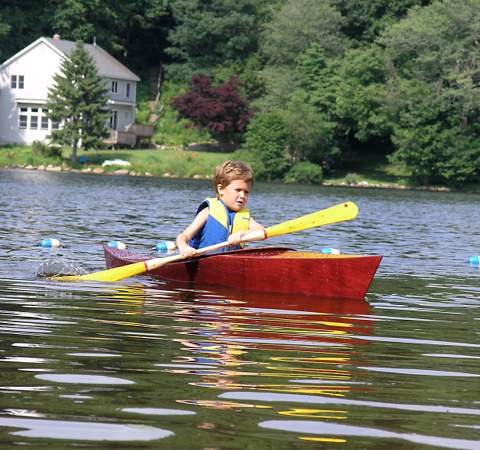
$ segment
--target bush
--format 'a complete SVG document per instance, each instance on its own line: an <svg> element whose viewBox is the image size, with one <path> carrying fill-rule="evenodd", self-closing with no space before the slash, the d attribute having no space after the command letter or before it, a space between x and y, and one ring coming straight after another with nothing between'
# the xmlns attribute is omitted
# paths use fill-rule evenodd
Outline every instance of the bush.
<svg viewBox="0 0 480 450"><path fill-rule="evenodd" d="M264 178L269 179L281 179L287 170L288 166L288 154L287 152L289 137L282 119L278 113L260 113L253 118L248 127L245 137L245 142L242 147L247 150L258 155L258 159L262 162L264 169Z"/></svg>
<svg viewBox="0 0 480 450"><path fill-rule="evenodd" d="M31 146L32 150L32 154L44 157L55 158L62 158L62 150L60 146L54 145L50 146L39 141L34 141Z"/></svg>
<svg viewBox="0 0 480 450"><path fill-rule="evenodd" d="M284 181L287 183L319 184L321 184L323 177L323 172L322 168L318 165L308 162L299 162L292 167L284 177Z"/></svg>
<svg viewBox="0 0 480 450"><path fill-rule="evenodd" d="M236 142L240 134L244 132L252 114L246 101L239 92L240 80L234 76L220 86L212 86L212 81L209 76L199 74L192 77L192 90L171 100L171 104L179 113L180 118L189 119L197 128L206 129L216 138L222 142Z"/></svg>
<svg viewBox="0 0 480 450"><path fill-rule="evenodd" d="M263 162L260 156L252 151L245 149L241 149L236 151L232 155L232 159L241 161L250 165L254 173L254 180L262 180L266 179L268 175Z"/></svg>
<svg viewBox="0 0 480 450"><path fill-rule="evenodd" d="M361 182L361 178L358 174L354 173L348 173L345 177L345 182L349 185L355 185Z"/></svg>

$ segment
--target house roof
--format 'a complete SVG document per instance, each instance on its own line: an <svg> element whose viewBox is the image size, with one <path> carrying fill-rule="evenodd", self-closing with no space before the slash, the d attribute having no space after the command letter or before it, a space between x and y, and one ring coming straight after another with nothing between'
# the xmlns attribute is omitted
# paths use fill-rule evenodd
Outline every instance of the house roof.
<svg viewBox="0 0 480 450"><path fill-rule="evenodd" d="M98 73L100 77L133 81L140 81L140 78L106 51L97 45L87 44L83 44L85 49L95 62ZM76 43L72 41L64 40L56 38L50 38L42 37L37 40L4 62L0 67L4 67L11 63L11 62L29 51L30 49L43 42L64 57L68 57L75 47Z"/></svg>
<svg viewBox="0 0 480 450"><path fill-rule="evenodd" d="M97 45L87 44L83 44L85 49L93 59L95 62L99 76L125 80L138 81L141 79L125 66L103 49ZM68 57L75 47L76 43L71 41L52 38L44 38L48 43L55 47Z"/></svg>

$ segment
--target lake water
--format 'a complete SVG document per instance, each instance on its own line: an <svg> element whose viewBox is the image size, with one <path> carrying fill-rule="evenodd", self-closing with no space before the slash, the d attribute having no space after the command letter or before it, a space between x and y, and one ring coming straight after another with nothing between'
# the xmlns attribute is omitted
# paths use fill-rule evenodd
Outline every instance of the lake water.
<svg viewBox="0 0 480 450"><path fill-rule="evenodd" d="M115 238L143 251L163 240L170 240L189 223L200 200L212 193L208 181L179 180L0 170L0 449L68 449L318 449L480 449L480 270L464 262L467 256L480 254L479 195L468 194L255 184L249 205L257 221L268 226L348 200L356 202L361 210L357 220L272 239L268 244L317 251L323 247L335 247L346 253L385 255L365 301L327 300L297 297L287 298L174 288L142 276L116 283L65 283L36 278L40 266L55 256L90 271L102 270L104 262L100 244ZM56 250L41 249L38 242L47 237L58 238L64 246Z"/></svg>

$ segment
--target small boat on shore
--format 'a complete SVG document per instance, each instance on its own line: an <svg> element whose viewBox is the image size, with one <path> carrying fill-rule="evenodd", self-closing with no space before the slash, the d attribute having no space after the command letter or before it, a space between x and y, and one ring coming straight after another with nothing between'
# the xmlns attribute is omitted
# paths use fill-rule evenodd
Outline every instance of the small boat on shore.
<svg viewBox="0 0 480 450"><path fill-rule="evenodd" d="M249 291L320 296L326 298L364 299L382 258L376 255L368 256L342 254L338 255L296 251L289 248L277 247L258 247L204 255L196 258L169 263L145 273L150 276L162 280L197 286L215 286ZM151 259L151 255L140 254L127 250L113 248L103 245L107 269L109 269Z"/></svg>

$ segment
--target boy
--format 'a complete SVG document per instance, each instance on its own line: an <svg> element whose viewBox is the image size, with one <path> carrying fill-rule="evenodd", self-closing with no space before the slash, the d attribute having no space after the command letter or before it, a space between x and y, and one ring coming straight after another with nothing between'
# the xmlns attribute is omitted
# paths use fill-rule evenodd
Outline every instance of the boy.
<svg viewBox="0 0 480 450"><path fill-rule="evenodd" d="M238 249L241 239L247 232L264 228L252 219L246 206L253 181L253 173L250 167L239 161L228 160L214 170L213 183L217 195L216 198L208 198L201 203L197 211L197 215L189 226L177 236L176 243L181 255L187 258L195 255L197 249L229 240L231 246L225 250Z"/></svg>

